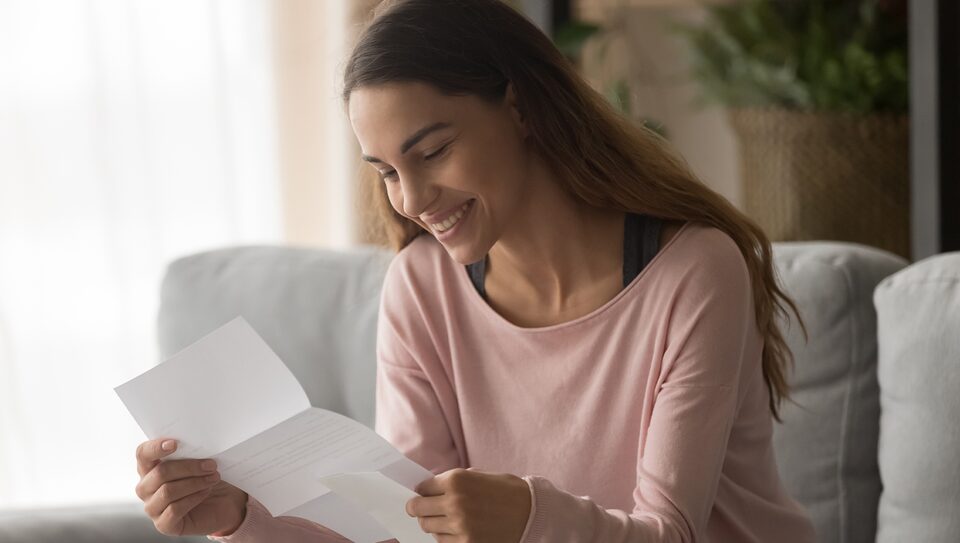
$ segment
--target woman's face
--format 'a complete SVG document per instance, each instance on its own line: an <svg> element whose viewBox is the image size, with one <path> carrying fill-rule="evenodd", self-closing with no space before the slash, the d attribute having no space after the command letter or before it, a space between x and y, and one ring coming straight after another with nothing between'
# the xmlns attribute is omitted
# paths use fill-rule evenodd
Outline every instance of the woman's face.
<svg viewBox="0 0 960 543"><path fill-rule="evenodd" d="M422 226L435 236L458 263L466 264L480 260L525 207L524 188L531 153L524 143L525 126L516 108L512 87L501 104L492 104L474 96L446 96L430 85L422 83L396 83L360 88L352 92L349 102L349 115L365 161L377 170L394 209Z"/></svg>

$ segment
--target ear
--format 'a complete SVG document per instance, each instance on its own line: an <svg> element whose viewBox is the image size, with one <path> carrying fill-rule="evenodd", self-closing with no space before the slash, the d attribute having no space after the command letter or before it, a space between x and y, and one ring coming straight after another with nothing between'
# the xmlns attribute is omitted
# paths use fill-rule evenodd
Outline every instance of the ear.
<svg viewBox="0 0 960 543"><path fill-rule="evenodd" d="M523 112L519 109L518 101L512 81L508 83L505 93L504 103L507 108L508 106L512 119L525 140L528 135L528 129Z"/></svg>

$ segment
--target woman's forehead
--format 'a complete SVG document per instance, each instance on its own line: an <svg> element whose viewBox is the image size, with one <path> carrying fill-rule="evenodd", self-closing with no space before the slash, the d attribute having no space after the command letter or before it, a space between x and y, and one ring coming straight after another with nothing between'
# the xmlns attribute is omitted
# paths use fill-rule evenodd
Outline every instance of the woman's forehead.
<svg viewBox="0 0 960 543"><path fill-rule="evenodd" d="M360 87L351 93L349 104L349 109L351 118L361 117L366 118L381 116L397 117L405 114L413 116L422 116L432 111L448 109L455 109L459 97L444 95L430 85L417 82L403 82Z"/></svg>

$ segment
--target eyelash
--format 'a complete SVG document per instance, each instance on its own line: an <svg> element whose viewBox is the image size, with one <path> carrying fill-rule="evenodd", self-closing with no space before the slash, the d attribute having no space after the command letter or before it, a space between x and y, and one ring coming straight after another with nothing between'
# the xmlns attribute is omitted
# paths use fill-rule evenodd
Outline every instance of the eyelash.
<svg viewBox="0 0 960 543"><path fill-rule="evenodd" d="M447 149L450 145L450 143L447 143L433 153L429 155L424 156L424 160L431 160L436 158L443 154ZM396 172L394 170L387 172L383 173L382 176L383 181L388 181Z"/></svg>

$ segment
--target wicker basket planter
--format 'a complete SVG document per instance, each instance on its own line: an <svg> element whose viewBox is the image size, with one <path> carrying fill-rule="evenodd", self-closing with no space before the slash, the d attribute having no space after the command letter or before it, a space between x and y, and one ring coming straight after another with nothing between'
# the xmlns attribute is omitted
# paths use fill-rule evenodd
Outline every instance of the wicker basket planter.
<svg viewBox="0 0 960 543"><path fill-rule="evenodd" d="M908 116L875 114L860 116L775 109L730 109L730 118L740 144L741 173L744 185L745 212L759 224L773 241L820 240L850 241L879 247L909 259L909 193Z"/></svg>

